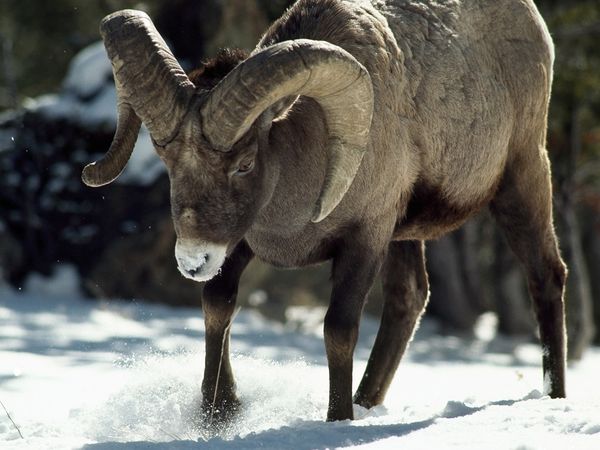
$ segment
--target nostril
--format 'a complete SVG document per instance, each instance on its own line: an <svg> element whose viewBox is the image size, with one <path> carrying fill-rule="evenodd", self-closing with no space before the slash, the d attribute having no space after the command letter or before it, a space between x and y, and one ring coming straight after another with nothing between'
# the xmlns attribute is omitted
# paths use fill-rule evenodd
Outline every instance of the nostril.
<svg viewBox="0 0 600 450"><path fill-rule="evenodd" d="M188 261L188 265L184 265L185 272L190 276L193 277L200 273L207 263L209 259L209 254L203 254L199 260L197 259L194 261Z"/></svg>

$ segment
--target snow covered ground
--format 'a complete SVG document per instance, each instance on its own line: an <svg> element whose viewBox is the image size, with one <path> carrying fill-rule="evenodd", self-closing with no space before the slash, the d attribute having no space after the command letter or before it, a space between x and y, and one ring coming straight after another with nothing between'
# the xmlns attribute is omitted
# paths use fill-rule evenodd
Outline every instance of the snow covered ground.
<svg viewBox="0 0 600 450"><path fill-rule="evenodd" d="M136 449L310 449L339 448L382 449L600 449L600 348L590 350L584 361L568 370L568 400L551 400L543 395L538 346L493 339L490 317L483 321L476 340L438 336L433 322L425 320L397 374L384 406L368 411L356 409L358 420L335 423L324 423L327 405L327 371L321 331L322 310L296 310L288 326L269 322L250 310L239 313L232 330L233 364L243 411L235 424L215 437L194 429L190 420L198 403L203 362L203 322L199 311L136 303L88 301L77 295L74 278L65 266L53 281L31 278L21 292L0 287L0 399L24 438L0 406L0 449L66 449L83 448L93 450ZM356 354L355 382L360 379L376 329L375 321L365 320Z"/></svg>

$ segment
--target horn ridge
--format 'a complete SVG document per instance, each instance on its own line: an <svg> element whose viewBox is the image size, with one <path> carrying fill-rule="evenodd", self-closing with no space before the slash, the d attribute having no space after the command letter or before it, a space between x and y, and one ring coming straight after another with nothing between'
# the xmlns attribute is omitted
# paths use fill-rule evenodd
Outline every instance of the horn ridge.
<svg viewBox="0 0 600 450"><path fill-rule="evenodd" d="M281 42L257 51L231 71L211 92L200 111L204 135L214 148L221 151L228 151L233 145L250 127L260 114L276 102L286 97L302 95L311 97L319 103L325 114L329 133L327 144L329 161L322 190L313 214L314 223L323 220L337 205L346 193L356 174L367 146L373 110L373 88L368 70L349 53L340 47L325 41L299 39Z"/></svg>
<svg viewBox="0 0 600 450"><path fill-rule="evenodd" d="M118 124L114 139L105 157L96 163L86 166L82 174L83 182L91 186L99 186L111 182L122 172L131 154L142 122L146 125L154 142L163 146L172 141L177 135L195 92L195 88L154 26L153 22L145 12L134 10L121 10L107 16L100 22L100 32L110 61L112 65L118 101Z"/></svg>
<svg viewBox="0 0 600 450"><path fill-rule="evenodd" d="M141 121L129 104L125 103L120 103L118 107L118 116L117 129L109 150L103 158L84 167L82 174L82 181L87 185L91 187L98 187L108 184L118 177L123 170L131 155L136 142L141 125Z"/></svg>

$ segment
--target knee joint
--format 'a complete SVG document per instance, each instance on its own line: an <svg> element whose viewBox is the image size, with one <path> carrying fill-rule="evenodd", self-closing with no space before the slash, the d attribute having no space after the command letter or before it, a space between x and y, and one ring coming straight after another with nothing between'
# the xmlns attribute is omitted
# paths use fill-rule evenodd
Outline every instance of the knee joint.
<svg viewBox="0 0 600 450"><path fill-rule="evenodd" d="M206 288L209 286L206 286L203 293L202 302L202 307L207 328L221 328L229 323L235 309L235 294L231 295L225 295L221 292L217 292Z"/></svg>
<svg viewBox="0 0 600 450"><path fill-rule="evenodd" d="M358 336L358 331L359 319L345 317L340 315L330 314L326 315L324 326L324 334L325 340L328 350L341 355L353 352Z"/></svg>
<svg viewBox="0 0 600 450"><path fill-rule="evenodd" d="M387 312L396 316L405 316L406 314L417 315L421 314L427 303L429 298L429 287L426 278L422 280L413 278L400 289L394 290L386 285L386 295L390 297L386 301L386 306Z"/></svg>
<svg viewBox="0 0 600 450"><path fill-rule="evenodd" d="M562 298L562 294L565 286L568 272L565 264L559 258L559 260L548 263L544 271L532 277L530 283L531 292L534 298L545 298L554 300Z"/></svg>

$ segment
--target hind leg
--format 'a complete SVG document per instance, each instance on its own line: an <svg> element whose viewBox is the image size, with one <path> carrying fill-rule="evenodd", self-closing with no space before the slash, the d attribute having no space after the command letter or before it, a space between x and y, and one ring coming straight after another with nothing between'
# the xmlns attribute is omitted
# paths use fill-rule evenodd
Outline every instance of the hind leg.
<svg viewBox="0 0 600 450"><path fill-rule="evenodd" d="M424 261L424 247L421 241L390 242L387 256L382 269L382 278L384 298L384 305L380 327L363 377L355 396L355 403L367 408L382 403L403 354L412 335L416 324L425 306L428 293L428 283Z"/></svg>
<svg viewBox="0 0 600 450"><path fill-rule="evenodd" d="M549 163L545 149L541 147L535 147L531 150L518 153L518 158L508 164L504 177L491 204L491 210L514 252L524 267L538 325L543 354L544 388L552 398L565 397L565 369L566 347L564 303L563 299L566 276L566 268L560 256L552 219L552 198Z"/></svg>

